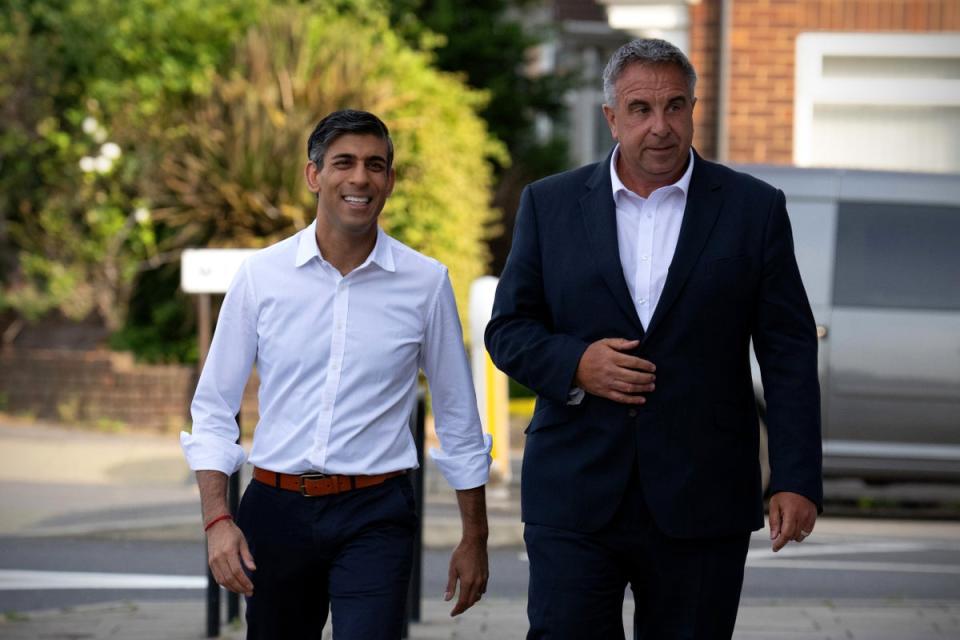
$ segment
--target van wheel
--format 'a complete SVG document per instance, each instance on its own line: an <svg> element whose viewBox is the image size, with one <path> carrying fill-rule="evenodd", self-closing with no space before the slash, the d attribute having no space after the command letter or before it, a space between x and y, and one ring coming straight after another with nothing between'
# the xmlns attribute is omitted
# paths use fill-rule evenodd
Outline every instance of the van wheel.
<svg viewBox="0 0 960 640"><path fill-rule="evenodd" d="M759 425L759 459L761 471L762 494L766 496L769 489L770 477L770 466L768 448L768 442L767 429L764 421L760 418Z"/></svg>

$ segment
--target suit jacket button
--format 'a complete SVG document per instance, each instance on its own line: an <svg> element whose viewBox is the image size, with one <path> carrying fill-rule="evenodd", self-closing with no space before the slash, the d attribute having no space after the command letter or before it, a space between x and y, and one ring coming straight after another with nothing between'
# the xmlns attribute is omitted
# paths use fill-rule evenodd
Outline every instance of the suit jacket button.
<svg viewBox="0 0 960 640"><path fill-rule="evenodd" d="M628 412L628 416L631 417L635 417L639 414L638 413L637 409L633 408L630 408Z"/></svg>

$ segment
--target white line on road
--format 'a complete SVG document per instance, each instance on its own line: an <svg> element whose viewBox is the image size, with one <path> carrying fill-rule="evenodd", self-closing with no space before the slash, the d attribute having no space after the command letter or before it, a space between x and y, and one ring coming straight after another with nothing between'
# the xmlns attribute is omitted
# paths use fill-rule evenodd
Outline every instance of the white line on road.
<svg viewBox="0 0 960 640"><path fill-rule="evenodd" d="M893 553L929 550L930 546L925 544L910 542L857 542L853 543L827 544L813 544L809 543L802 545L793 542L779 552L774 553L771 549L764 549L752 550L748 552L748 565L755 561L770 559L785 559L807 556L838 555L866 553Z"/></svg>
<svg viewBox="0 0 960 640"><path fill-rule="evenodd" d="M764 560L756 562L750 562L747 566L753 569L781 568L815 570L848 571L863 571L901 573L960 574L960 565L925 564L917 563L844 561L835 560Z"/></svg>
<svg viewBox="0 0 960 640"><path fill-rule="evenodd" d="M866 553L896 553L920 551L939 548L935 545L906 542L864 542L860 543L824 544L791 545L775 555L771 550L760 549L749 551L746 566L757 569L778 568L835 571L861 571L903 573L921 573L955 575L960 574L960 565L899 562L870 562L860 561L795 559L814 556ZM518 559L522 562L529 562L526 552L519 552Z"/></svg>
<svg viewBox="0 0 960 640"><path fill-rule="evenodd" d="M0 570L0 590L90 589L201 589L207 586L206 576L183 576L144 574L131 574L84 572L70 572L15 570Z"/></svg>

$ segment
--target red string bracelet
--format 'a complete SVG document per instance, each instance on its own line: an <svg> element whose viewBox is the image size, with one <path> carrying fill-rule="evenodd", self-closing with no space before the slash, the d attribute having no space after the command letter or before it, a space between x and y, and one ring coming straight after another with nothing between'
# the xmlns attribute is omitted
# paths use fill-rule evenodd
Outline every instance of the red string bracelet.
<svg viewBox="0 0 960 640"><path fill-rule="evenodd" d="M232 520L233 516L230 514L223 514L213 519L208 523L204 527L204 532L206 532L213 526L219 522L225 520Z"/></svg>

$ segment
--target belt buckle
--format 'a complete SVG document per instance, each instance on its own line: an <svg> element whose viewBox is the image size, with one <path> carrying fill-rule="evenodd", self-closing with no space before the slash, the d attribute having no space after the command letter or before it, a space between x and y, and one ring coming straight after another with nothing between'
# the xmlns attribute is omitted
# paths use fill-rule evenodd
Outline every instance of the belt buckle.
<svg viewBox="0 0 960 640"><path fill-rule="evenodd" d="M322 497L320 496L308 494L305 484L306 480L321 480L330 477L328 474L320 473L311 473L309 474L303 474L299 476L300 484L300 492L305 497Z"/></svg>

